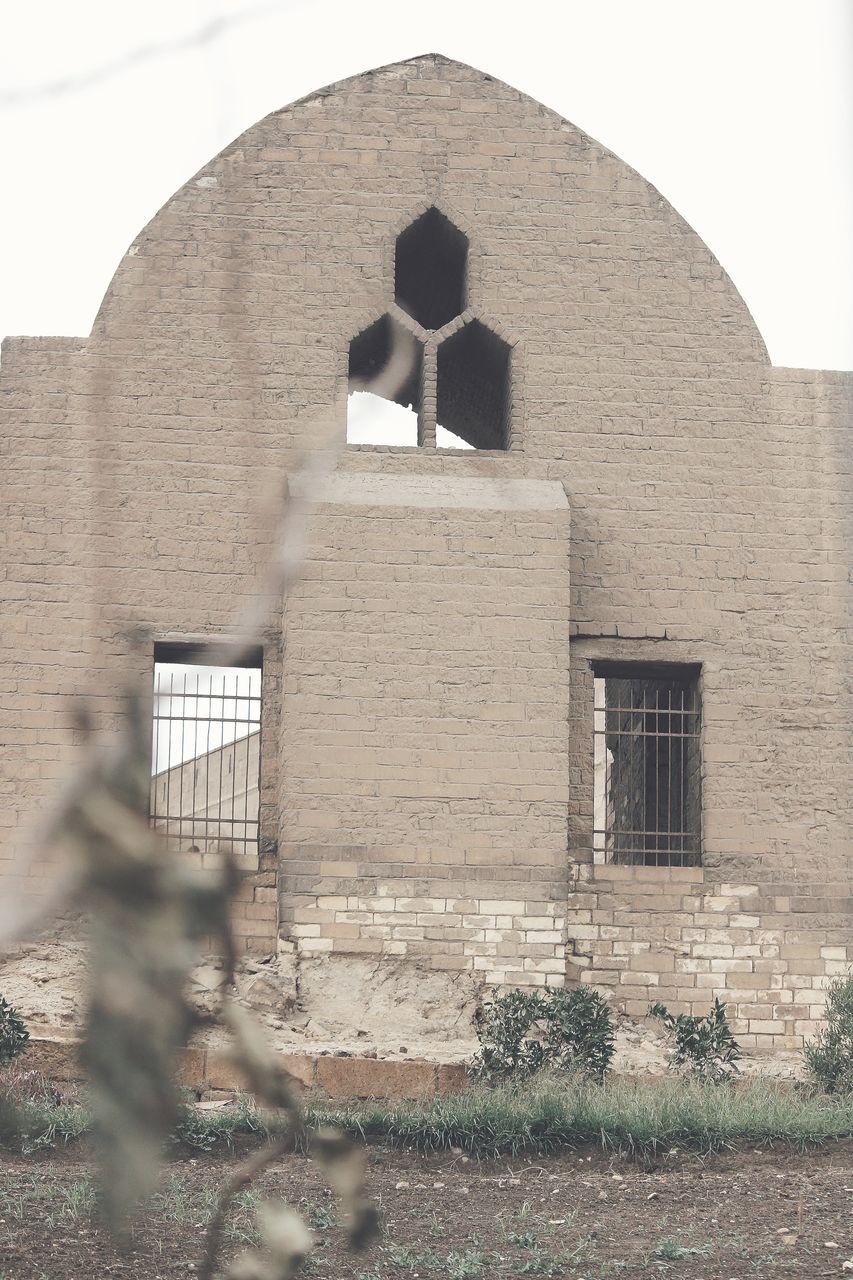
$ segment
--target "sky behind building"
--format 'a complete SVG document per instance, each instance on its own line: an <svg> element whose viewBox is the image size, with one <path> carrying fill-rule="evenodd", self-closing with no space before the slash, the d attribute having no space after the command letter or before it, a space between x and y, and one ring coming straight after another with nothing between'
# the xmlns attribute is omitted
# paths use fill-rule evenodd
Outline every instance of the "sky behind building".
<svg viewBox="0 0 853 1280"><path fill-rule="evenodd" d="M853 368L853 6L845 0L602 0L532 0L511 8L476 0L437 0L420 8L372 0L357 5L329 0L154 0L134 6L101 0L33 0L6 13L0 56L0 116L6 197L0 210L0 334L87 334L109 280L128 245L169 196L235 136L269 112L336 79L429 51L442 52L506 80L571 120L646 176L700 234L730 274L747 302L777 365Z"/></svg>

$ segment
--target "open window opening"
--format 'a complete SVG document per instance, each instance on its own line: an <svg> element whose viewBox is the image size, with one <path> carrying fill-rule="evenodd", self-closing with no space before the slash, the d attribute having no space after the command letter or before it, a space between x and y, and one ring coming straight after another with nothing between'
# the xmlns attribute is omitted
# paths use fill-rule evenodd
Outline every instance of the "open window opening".
<svg viewBox="0 0 853 1280"><path fill-rule="evenodd" d="M258 854L262 653L257 649L231 665L213 665L204 647L181 644L159 644L155 646L150 804L150 820L175 850L201 856L214 855L225 845L239 855Z"/></svg>
<svg viewBox="0 0 853 1280"><path fill-rule="evenodd" d="M437 423L436 426L436 447L440 448L463 449L471 450L473 446L465 440L449 431L444 427Z"/></svg>
<svg viewBox="0 0 853 1280"><path fill-rule="evenodd" d="M625 864L682 866L698 865L701 860L701 711L697 668L595 666L594 673L594 859Z"/></svg>
<svg viewBox="0 0 853 1280"><path fill-rule="evenodd" d="M476 449L504 450L509 447L510 412L510 348L504 341L479 321L473 321L448 337L438 348L437 419L441 430L456 438L452 444L445 444L437 428L437 443L449 447L468 447Z"/></svg>
<svg viewBox="0 0 853 1280"><path fill-rule="evenodd" d="M423 353L420 345L386 314L352 340L349 355L349 389L347 411L347 443L417 447L419 441Z"/></svg>
<svg viewBox="0 0 853 1280"><path fill-rule="evenodd" d="M424 328L430 330L439 329L464 311L466 303L466 272L468 248L468 238L436 208L430 208L410 225L397 239L395 259L395 296L398 305Z"/></svg>

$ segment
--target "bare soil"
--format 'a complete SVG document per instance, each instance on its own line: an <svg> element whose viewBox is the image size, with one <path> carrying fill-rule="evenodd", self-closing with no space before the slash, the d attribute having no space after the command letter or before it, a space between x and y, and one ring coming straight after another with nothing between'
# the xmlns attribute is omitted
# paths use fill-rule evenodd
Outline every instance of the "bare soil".
<svg viewBox="0 0 853 1280"><path fill-rule="evenodd" d="M453 1154L426 1157L374 1148L369 1153L371 1193L380 1205L384 1230L382 1241L357 1258L345 1252L334 1218L334 1202L318 1169L305 1157L293 1157L269 1171L258 1186L259 1195L284 1197L301 1209L315 1228L316 1247L303 1274L332 1280L388 1280L410 1276L452 1280L533 1275L591 1280L682 1277L686 1280L749 1280L760 1277L844 1278L853 1270L853 1144L845 1143L803 1157L786 1150L741 1153L704 1158L673 1156L648 1170L589 1151L535 1161L483 1162ZM182 1158L168 1166L161 1191L121 1250L96 1221L91 1164L73 1152L4 1159L0 1187L0 1280L69 1280L73 1277L159 1280L197 1272L205 1225L218 1191L241 1156ZM251 1240L255 1193L244 1196L231 1220L227 1252L231 1257Z"/></svg>

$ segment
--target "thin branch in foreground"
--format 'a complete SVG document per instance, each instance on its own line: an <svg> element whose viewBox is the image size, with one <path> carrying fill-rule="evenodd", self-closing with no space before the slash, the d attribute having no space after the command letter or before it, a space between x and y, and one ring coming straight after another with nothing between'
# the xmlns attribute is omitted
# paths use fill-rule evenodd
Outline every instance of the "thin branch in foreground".
<svg viewBox="0 0 853 1280"><path fill-rule="evenodd" d="M271 1163L289 1153L293 1148L293 1136L288 1132L248 1158L234 1173L220 1192L216 1208L207 1228L204 1256L199 1271L199 1280L213 1280L217 1266L224 1228L232 1203L239 1193L251 1184Z"/></svg>

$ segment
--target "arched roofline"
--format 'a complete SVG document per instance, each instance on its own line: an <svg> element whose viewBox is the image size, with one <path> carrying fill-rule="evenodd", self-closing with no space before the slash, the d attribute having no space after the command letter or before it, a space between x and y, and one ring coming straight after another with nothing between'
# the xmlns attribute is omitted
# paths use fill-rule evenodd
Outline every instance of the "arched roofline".
<svg viewBox="0 0 853 1280"><path fill-rule="evenodd" d="M397 74L403 70L429 64L456 67L477 77L485 84L492 84L514 96L520 102L531 104L541 116L562 127L567 126L583 141L639 179L674 219L703 245L711 260L720 269L724 282L741 307L759 347L758 356L770 368L772 364L763 336L744 298L717 257L688 221L648 179L621 157L562 115L516 87L471 65L433 51L369 69L335 81L270 112L251 124L186 180L164 203L135 236L116 268L99 306L90 336L97 332L113 291L113 286L125 260L144 238L146 234L181 191L207 175L212 166L227 160L240 151L242 142L264 123L304 107L344 93L350 88L375 78ZM437 201L427 201L422 208L418 205L406 216L410 219L434 205L452 221L472 240L476 238L476 230L470 227L467 220L458 217L440 196Z"/></svg>

